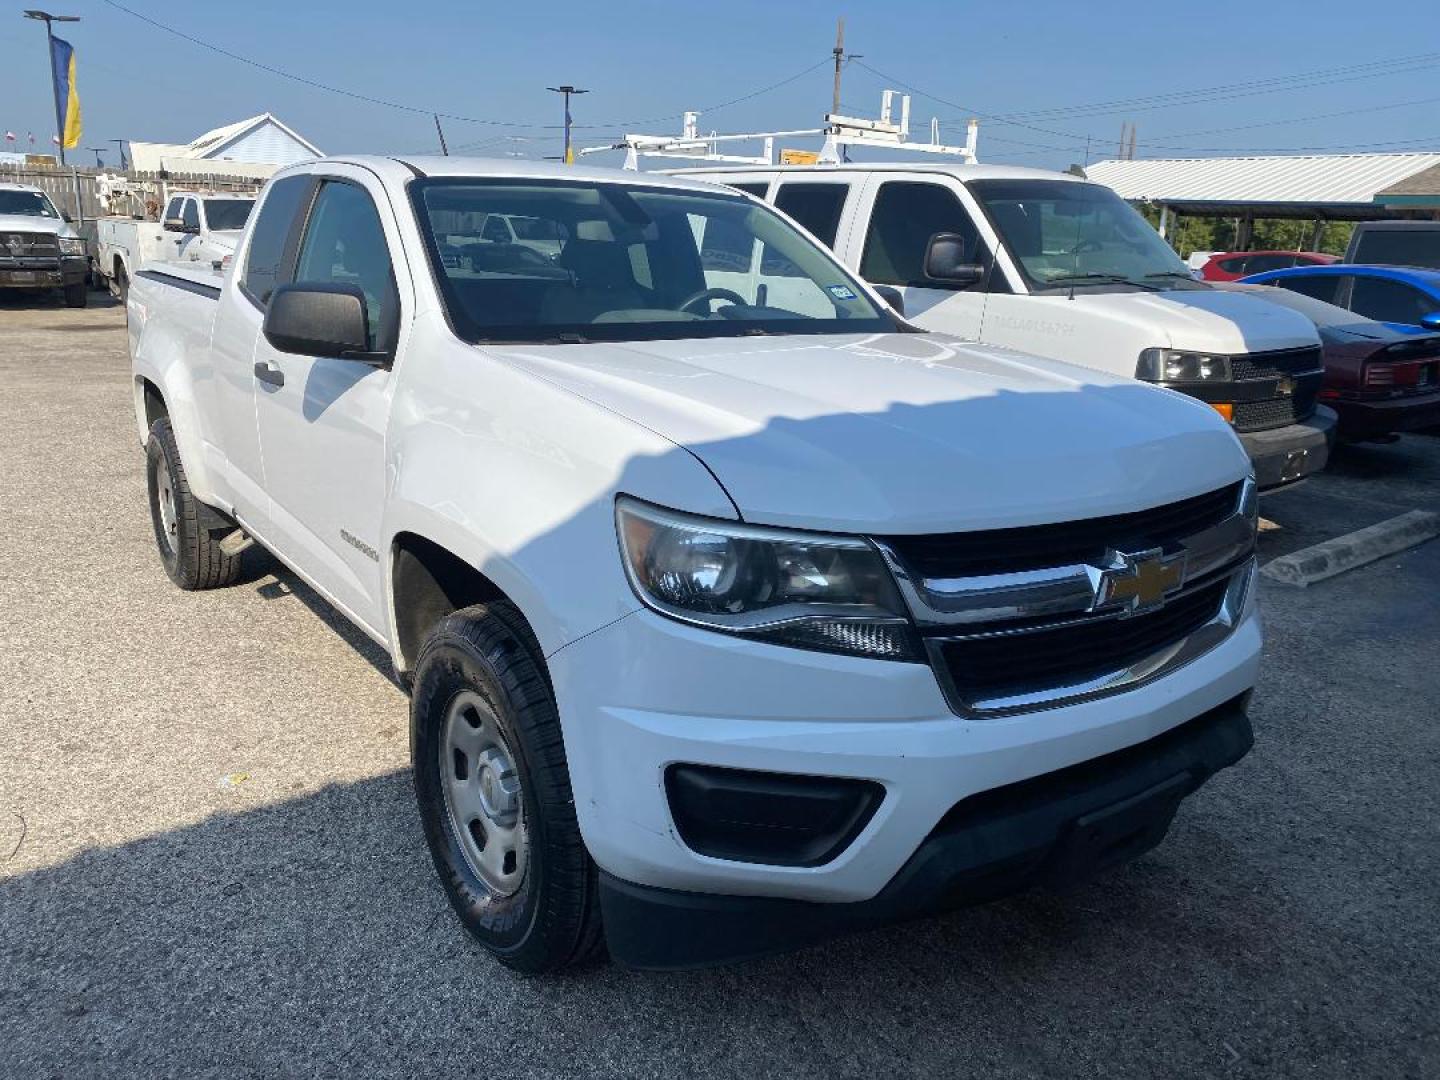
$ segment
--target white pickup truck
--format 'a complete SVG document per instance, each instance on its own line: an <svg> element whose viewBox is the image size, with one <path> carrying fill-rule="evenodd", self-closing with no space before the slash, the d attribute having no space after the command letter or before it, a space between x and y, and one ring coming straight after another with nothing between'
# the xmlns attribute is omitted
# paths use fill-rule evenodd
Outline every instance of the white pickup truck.
<svg viewBox="0 0 1440 1080"><path fill-rule="evenodd" d="M1199 280L1137 212L1108 188L1069 174L1011 166L926 163L868 163L804 167L733 167L680 170L676 173L725 183L769 201L803 225L869 282L893 290L907 317L921 327L1154 382L1206 401L1232 425L1254 462L1262 490L1297 480L1324 468L1335 433L1337 415L1317 402L1322 376L1321 347L1314 327L1304 317L1259 298L1218 290Z"/></svg>
<svg viewBox="0 0 1440 1080"><path fill-rule="evenodd" d="M72 226L68 215L57 209L46 193L37 187L0 182L0 290L60 290L68 307L84 307L87 303L88 260L85 241Z"/></svg>
<svg viewBox="0 0 1440 1080"><path fill-rule="evenodd" d="M98 219L96 267L115 295L124 298L137 271L149 262L223 263L233 256L237 242L255 202L253 195L177 193L168 200L160 223L121 217L109 217Z"/></svg>
<svg viewBox="0 0 1440 1080"><path fill-rule="evenodd" d="M182 266L140 270L128 297L135 402L160 561L182 589L235 582L245 544L257 540L388 651L411 700L413 779L424 830L443 887L464 925L506 965L541 972L586 958L605 940L618 961L651 968L714 963L1032 885L1072 880L1144 852L1161 840L1181 800L1251 747L1246 707L1260 659L1253 546L1258 511L1251 466L1234 435L1209 406L1128 379L912 329L828 252L763 203L709 183L525 162L355 157L285 168L270 182L227 274ZM441 256L496 214L539 221L562 240L557 259L537 264L529 247L475 266ZM721 236L729 249L751 245L764 271L740 292L703 255Z"/></svg>

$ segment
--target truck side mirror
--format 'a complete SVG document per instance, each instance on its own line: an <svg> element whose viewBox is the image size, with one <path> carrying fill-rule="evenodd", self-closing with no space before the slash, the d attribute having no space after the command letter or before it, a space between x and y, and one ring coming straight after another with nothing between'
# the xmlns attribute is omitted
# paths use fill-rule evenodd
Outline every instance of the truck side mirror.
<svg viewBox="0 0 1440 1080"><path fill-rule="evenodd" d="M163 230L169 232L178 232L183 233L187 231L184 221L179 217L170 217L163 220Z"/></svg>
<svg viewBox="0 0 1440 1080"><path fill-rule="evenodd" d="M924 262L924 272L927 279L951 285L968 286L978 282L984 277L984 267L967 259L964 237L956 233L936 233L928 240Z"/></svg>
<svg viewBox="0 0 1440 1080"><path fill-rule="evenodd" d="M369 351L367 305L363 291L354 285L309 283L284 285L276 288L270 296L262 330L267 341L280 352L312 356L359 360L377 366L388 366L389 354Z"/></svg>

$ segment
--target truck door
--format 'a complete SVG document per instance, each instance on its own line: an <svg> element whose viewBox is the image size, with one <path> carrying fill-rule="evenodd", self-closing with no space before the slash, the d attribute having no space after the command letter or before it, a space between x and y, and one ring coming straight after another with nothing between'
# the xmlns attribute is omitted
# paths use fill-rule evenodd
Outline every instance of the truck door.
<svg viewBox="0 0 1440 1080"><path fill-rule="evenodd" d="M256 414L270 508L271 541L330 598L378 635L382 620L382 513L386 489L385 438L392 387L392 371L364 361L279 352L261 333L256 342L254 371L258 380ZM403 319L400 280L411 295L403 262L392 255L402 249L384 192L362 169L337 165L320 175L301 230L294 263L293 282L356 285L365 294L371 350L394 353Z"/></svg>
<svg viewBox="0 0 1440 1080"><path fill-rule="evenodd" d="M194 258L192 254L200 243L200 218L197 200L191 196L183 200L180 210L180 215L183 231L174 235L173 242L174 253L166 257L185 261L189 261Z"/></svg>
<svg viewBox="0 0 1440 1080"><path fill-rule="evenodd" d="M863 233L854 230L844 258L869 283L895 286L903 294L907 318L928 329L979 341L991 277L995 277L992 254L972 215L962 201L958 184L943 176L919 178L915 172L874 176L862 198ZM983 279L969 286L930 281L924 274L925 253L930 238L940 232L961 234L972 261L984 267Z"/></svg>

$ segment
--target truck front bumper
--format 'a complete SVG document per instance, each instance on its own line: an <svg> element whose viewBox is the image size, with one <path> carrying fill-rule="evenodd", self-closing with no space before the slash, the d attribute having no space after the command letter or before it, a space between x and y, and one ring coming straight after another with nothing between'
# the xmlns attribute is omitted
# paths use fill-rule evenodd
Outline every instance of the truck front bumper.
<svg viewBox="0 0 1440 1080"><path fill-rule="evenodd" d="M965 719L951 711L929 666L808 652L712 633L641 610L553 653L549 660L563 726L577 815L587 847L604 875L603 903L616 959L645 967L718 962L811 940L794 927L793 917L808 910L823 933L1085 873L1158 843L1181 798L1245 752L1250 740L1241 702L1256 679L1261 640L1253 587L1235 631L1208 652L1168 675L1114 695L997 719ZM692 767L763 786L817 778L826 789L864 788L879 793L863 815L823 808L814 818L837 822L831 843L785 865L697 844L675 784L676 770ZM723 812L740 804L723 790L710 793L726 827L755 825ZM719 930L702 932L690 924L714 914ZM758 938L734 936L753 915ZM1183 728L1173 743L1155 741Z"/></svg>
<svg viewBox="0 0 1440 1080"><path fill-rule="evenodd" d="M44 289L59 288L85 280L88 272L88 259L82 256L61 258L57 263L14 266L0 266L0 288L13 289Z"/></svg>
<svg viewBox="0 0 1440 1080"><path fill-rule="evenodd" d="M1237 434L1255 466L1257 485L1262 490L1297 481L1324 468L1336 436L1337 418L1335 411L1320 405L1311 417L1302 422L1274 429Z"/></svg>

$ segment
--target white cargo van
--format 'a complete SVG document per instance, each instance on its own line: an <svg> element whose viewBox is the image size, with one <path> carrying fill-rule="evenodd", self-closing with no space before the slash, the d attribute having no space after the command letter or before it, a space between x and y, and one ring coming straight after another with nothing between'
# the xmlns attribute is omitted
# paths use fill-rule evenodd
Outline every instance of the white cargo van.
<svg viewBox="0 0 1440 1080"><path fill-rule="evenodd" d="M1305 317L1261 299L1216 289L1194 279L1186 265L1137 212L1108 188L1068 174L1017 167L928 163L787 167L738 167L677 170L689 176L719 181L766 200L805 227L873 285L892 288L907 317L921 327L1159 383L1209 402L1231 423L1252 458L1262 487L1273 487L1324 468L1336 421L1333 411L1317 405L1322 363L1316 330ZM749 253L716 249L706 259L730 261L744 274Z"/></svg>

